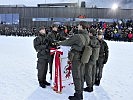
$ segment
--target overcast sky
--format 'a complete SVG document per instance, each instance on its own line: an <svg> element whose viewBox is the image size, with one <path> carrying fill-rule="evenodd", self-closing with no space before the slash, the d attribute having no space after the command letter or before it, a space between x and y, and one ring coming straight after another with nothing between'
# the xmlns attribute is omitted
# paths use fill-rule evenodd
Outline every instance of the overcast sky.
<svg viewBox="0 0 133 100"><path fill-rule="evenodd" d="M89 7L91 7L95 5L98 7L102 7L109 8L113 5L114 2L116 2L123 8L132 8L133 10L133 5L132 7L133 3L133 0L0 0L0 5L20 5L33 6L37 6L37 4L53 3L70 2L75 3L80 3L82 1L86 1L86 5Z"/></svg>

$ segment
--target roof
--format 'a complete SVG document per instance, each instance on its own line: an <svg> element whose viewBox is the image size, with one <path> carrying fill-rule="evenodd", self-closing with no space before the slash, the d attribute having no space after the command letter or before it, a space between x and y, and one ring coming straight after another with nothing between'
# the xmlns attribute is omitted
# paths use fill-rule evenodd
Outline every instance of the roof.
<svg viewBox="0 0 133 100"><path fill-rule="evenodd" d="M0 5L0 7L27 7L24 5Z"/></svg>
<svg viewBox="0 0 133 100"><path fill-rule="evenodd" d="M79 5L76 3L51 3L47 4L37 4L38 7L77 7Z"/></svg>

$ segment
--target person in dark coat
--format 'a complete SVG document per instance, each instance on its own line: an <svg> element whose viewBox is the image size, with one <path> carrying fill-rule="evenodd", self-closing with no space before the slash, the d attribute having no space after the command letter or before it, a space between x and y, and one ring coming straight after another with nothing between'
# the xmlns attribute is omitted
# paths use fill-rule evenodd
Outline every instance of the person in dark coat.
<svg viewBox="0 0 133 100"><path fill-rule="evenodd" d="M96 30L92 28L91 28L89 33L90 37L90 45L92 49L92 55L91 55L88 63L86 64L85 65L85 81L87 85L86 89L85 87L84 90L84 91L88 92L92 92L93 90L93 86L95 82L96 67L96 61L98 60L99 54L100 45L98 40L96 36Z"/></svg>
<svg viewBox="0 0 133 100"><path fill-rule="evenodd" d="M106 64L108 60L109 50L108 45L107 45L106 41L103 40L103 34L100 30L98 33L98 38L100 45L99 57L96 64L96 72L95 85L99 86L101 78L102 78L102 75L104 64Z"/></svg>
<svg viewBox="0 0 133 100"><path fill-rule="evenodd" d="M34 39L34 47L37 53L37 57L38 59L37 63L38 77L39 85L43 88L47 87L46 86L46 85L49 86L50 86L50 82L49 84L46 80L46 76L48 68L48 64L50 56L49 46L49 42L47 38L46 33L45 27L40 27L39 31L39 35Z"/></svg>
<svg viewBox="0 0 133 100"><path fill-rule="evenodd" d="M53 24L52 27L52 31L48 33L48 40L49 38L51 48L57 48L56 44L55 46L54 44L55 42L65 40L65 38L60 35L62 34L58 33L58 25L57 24ZM51 76L50 77L51 81L52 79L52 67L54 55L53 53L50 57L50 66L49 67Z"/></svg>
<svg viewBox="0 0 133 100"><path fill-rule="evenodd" d="M84 80L85 64L84 65L81 61L81 58L83 50L84 47L86 42L88 42L89 44L90 40L89 35L86 29L87 25L87 22L81 21L78 26L78 34L76 34L68 39L64 41L57 43L60 45L67 46L71 46L71 52L73 53L73 57L72 58L74 59L71 59L72 63L72 75L74 83L75 89L75 91L74 96L69 96L69 100L82 100L83 98L83 92ZM81 39L81 34L84 37L82 38Z"/></svg>

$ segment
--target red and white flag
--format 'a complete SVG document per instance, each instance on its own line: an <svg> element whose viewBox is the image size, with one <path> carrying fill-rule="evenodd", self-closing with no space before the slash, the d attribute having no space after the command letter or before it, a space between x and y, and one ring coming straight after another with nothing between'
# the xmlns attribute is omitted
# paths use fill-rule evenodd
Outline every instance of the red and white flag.
<svg viewBox="0 0 133 100"><path fill-rule="evenodd" d="M62 93L62 91L63 87L67 87L67 85L69 85L73 84L71 72L71 69L72 65L70 61L68 61L67 55L68 57L68 52L70 49L70 47L62 46L61 45L60 49L51 48L50 53L53 54L54 54L53 64L52 69L52 76L53 80L52 78L52 83L51 85L54 91L56 91L58 93Z"/></svg>

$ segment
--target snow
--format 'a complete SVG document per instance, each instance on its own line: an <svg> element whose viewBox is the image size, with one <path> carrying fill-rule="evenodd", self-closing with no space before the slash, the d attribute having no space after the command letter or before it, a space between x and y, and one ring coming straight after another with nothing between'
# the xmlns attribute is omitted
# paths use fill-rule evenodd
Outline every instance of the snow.
<svg viewBox="0 0 133 100"><path fill-rule="evenodd" d="M67 100L67 99L69 95L73 95L74 91L74 89L73 85L70 86L63 89L63 93L62 94L58 94L54 92L51 88L52 87L48 87L45 89L40 88L38 84L37 77L36 63L37 59L36 57L36 53L33 47L33 39L36 37L10 37L0 36L0 100ZM107 63L104 67L103 73L103 77L101 81L101 85L98 87L99 86L94 86L94 92L90 93L88 93L84 92L84 100L133 100L133 94L132 96L133 86L132 87L133 79L133 69L132 64L133 52L132 54L133 47L133 43L123 42L121 42L107 41L109 48L109 59ZM49 81L49 73L47 76L47 80Z"/></svg>

